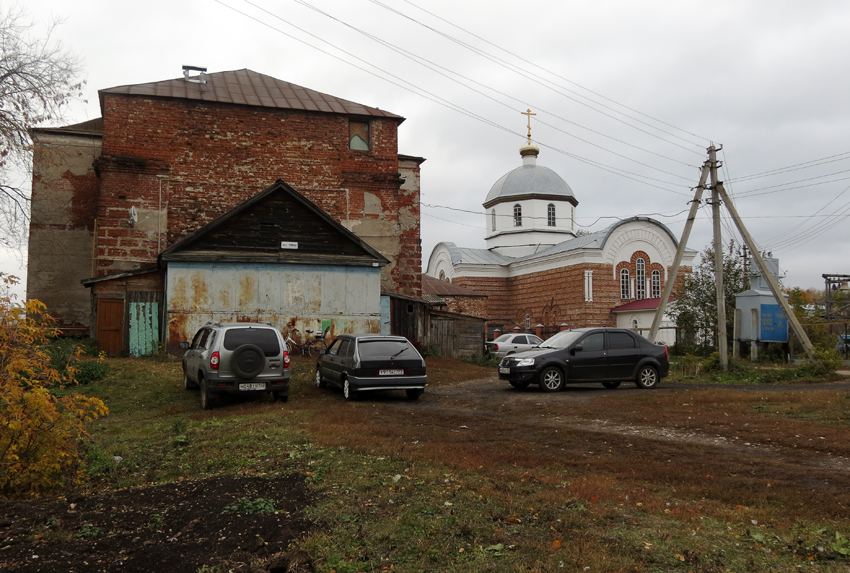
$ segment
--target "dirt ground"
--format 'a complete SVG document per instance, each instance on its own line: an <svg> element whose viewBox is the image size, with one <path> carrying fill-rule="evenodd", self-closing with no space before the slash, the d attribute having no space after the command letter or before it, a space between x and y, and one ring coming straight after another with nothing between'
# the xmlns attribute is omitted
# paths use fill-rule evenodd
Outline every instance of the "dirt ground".
<svg viewBox="0 0 850 573"><path fill-rule="evenodd" d="M269 571L300 573L314 570L306 556L285 553L290 540L304 535L312 525L298 514L312 500L301 476L267 478L223 476L209 479L193 480L142 489L127 490L95 496L15 502L0 502L0 570L20 572L80 573L105 571L150 572L198 571L205 564L227 562L229 571L248 573L257 558L274 557ZM242 514L224 509L237 504L240 498L272 500L276 513ZM59 537L51 533L51 528L91 534Z"/></svg>
<svg viewBox="0 0 850 573"><path fill-rule="evenodd" d="M492 376L462 381L456 372L431 386L419 401L411 402L398 393L375 394L343 406L368 411L374 428L393 428L406 453L414 455L417 447L428 442L442 441L459 456L491 453L507 457L518 451L554 462L567 456L574 467L591 469L626 454L635 466L673 462L700 465L696 472L767 480L784 488L828 492L836 512L846 511L850 493L850 444L835 448L800 447L782 439L760 440L721 424L674 423L637 419L629 409L611 410L609 399L639 397L643 391L628 383L613 391L596 385L569 386L563 393L547 394L534 387L518 391ZM99 571L200 571L204 565L227 563L227 570L246 573L259 571L300 573L315 570L306 555L286 553L289 540L303 536L314 527L300 512L313 501L301 475L270 478L223 476L83 497L0 503L0 571L61 573ZM652 395L667 403L684 404L699 385L663 384ZM748 387L755 392L827 390L850 392L850 381L819 385ZM272 500L276 513L225 511L241 498ZM57 530L79 533L56 535Z"/></svg>

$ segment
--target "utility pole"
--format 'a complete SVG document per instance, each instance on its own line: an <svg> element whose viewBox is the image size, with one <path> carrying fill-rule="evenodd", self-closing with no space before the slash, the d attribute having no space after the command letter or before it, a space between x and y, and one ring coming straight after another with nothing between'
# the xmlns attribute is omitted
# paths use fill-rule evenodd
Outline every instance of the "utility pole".
<svg viewBox="0 0 850 573"><path fill-rule="evenodd" d="M755 262L762 276L767 282L774 297L782 308L795 333L798 337L811 361L815 363L814 348L803 328L780 289L777 281L766 265L754 242L739 216L736 209L730 200L724 188L722 183L717 183L716 189L723 200L739 232L752 253Z"/></svg>
<svg viewBox="0 0 850 573"><path fill-rule="evenodd" d="M678 271L682 260L696 215L700 205L702 195L709 175L710 165L708 160L703 166L699 183L696 188L694 198L691 202L691 206L683 233L680 241L668 276L663 291L650 331L649 341L655 341L667 303L671 295L675 280L678 275Z"/></svg>
<svg viewBox="0 0 850 573"><path fill-rule="evenodd" d="M722 372L728 372L728 357L724 279L723 248L720 213L720 196L718 190L716 148L712 144L709 149L709 156L712 196L713 233L717 314L717 322L716 337L720 364Z"/></svg>
<svg viewBox="0 0 850 573"><path fill-rule="evenodd" d="M776 280L766 265L754 242L745 227L723 186L717 179L716 150L713 145L708 149L709 159L703 166L702 173L679 245L650 331L650 341L655 339L682 259L706 182L710 173L711 181L714 228L715 272L720 278L716 282L718 314L718 344L721 364L724 371L728 371L728 358L723 281L722 239L720 235L720 223L719 208L721 200L725 203L727 209L744 241L745 247L751 254L762 276L766 279L773 295L782 308L794 332L798 337L811 361L815 363L814 349L802 326L782 293Z"/></svg>

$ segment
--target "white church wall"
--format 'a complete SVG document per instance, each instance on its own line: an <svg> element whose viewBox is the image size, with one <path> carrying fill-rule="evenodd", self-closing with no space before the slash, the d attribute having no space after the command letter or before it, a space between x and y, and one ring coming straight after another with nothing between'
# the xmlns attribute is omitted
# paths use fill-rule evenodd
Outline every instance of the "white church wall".
<svg viewBox="0 0 850 573"><path fill-rule="evenodd" d="M636 221L627 223L616 228L609 237L604 246L602 256L604 261L612 266L612 276L616 278L616 267L618 263L631 261L632 255L637 251L643 251L649 256L650 262L661 264L664 268L664 281L668 279L667 267L672 265L676 250L676 246L669 234L655 224L645 221ZM683 260L683 264L690 264L694 256L689 256L690 261Z"/></svg>
<svg viewBox="0 0 850 573"><path fill-rule="evenodd" d="M655 313L654 309L644 311L626 312L616 313L617 319L617 327L632 330L648 339ZM665 314L662 318L660 328L655 338L652 342L659 344L670 346L674 345L676 341L675 330L675 324L669 316Z"/></svg>

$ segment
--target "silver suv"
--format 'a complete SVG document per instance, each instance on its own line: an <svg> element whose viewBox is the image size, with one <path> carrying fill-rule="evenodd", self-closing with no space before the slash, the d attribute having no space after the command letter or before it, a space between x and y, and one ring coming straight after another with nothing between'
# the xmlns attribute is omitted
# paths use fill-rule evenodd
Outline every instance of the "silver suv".
<svg viewBox="0 0 850 573"><path fill-rule="evenodd" d="M201 408L206 410L212 407L216 398L222 394L271 393L276 400L287 401L289 396L290 360L287 347L279 331L269 323L223 323L210 321L198 331L191 342L181 343L181 347L187 349L182 358L184 387L188 389L200 388Z"/></svg>

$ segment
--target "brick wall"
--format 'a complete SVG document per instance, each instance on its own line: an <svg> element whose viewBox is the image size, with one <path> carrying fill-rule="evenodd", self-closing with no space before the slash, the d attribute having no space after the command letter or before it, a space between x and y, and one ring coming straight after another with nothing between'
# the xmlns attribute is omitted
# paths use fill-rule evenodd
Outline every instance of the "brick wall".
<svg viewBox="0 0 850 573"><path fill-rule="evenodd" d="M504 325L503 332L508 332L515 324L525 329L525 316L529 315L532 331L537 324L543 324L547 330L557 329L560 324L566 323L573 327L598 326L616 326L616 318L609 310L636 299L620 299L620 281L615 278L611 266L604 264L580 264L509 278L458 277L452 283L487 294L485 314L479 316L500 320ZM593 271L593 301L585 301L584 273L587 269ZM680 283L690 271L690 267L680 267L676 282ZM656 263L651 263L644 252L648 270L662 267ZM664 285L662 273L662 290Z"/></svg>
<svg viewBox="0 0 850 573"><path fill-rule="evenodd" d="M487 310L488 312L487 297L463 296L453 296L441 295L441 297L447 304L447 311L484 318L488 317Z"/></svg>
<svg viewBox="0 0 850 573"><path fill-rule="evenodd" d="M282 178L386 256L392 262L382 272L382 289L419 297L421 247L420 246L418 164L406 171L415 171L416 186L405 186L400 174L397 145L398 119L371 118L371 151L348 150L349 116L293 110L284 110L182 100L103 94L104 129L103 150L97 168L101 178L100 201L98 209L97 271L100 276L154 261L158 252ZM131 224L130 209L136 210L138 220Z"/></svg>

